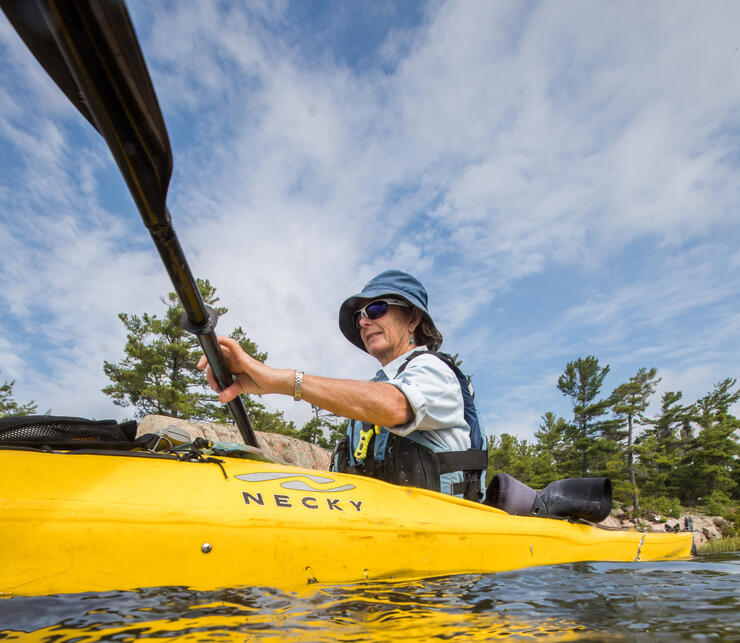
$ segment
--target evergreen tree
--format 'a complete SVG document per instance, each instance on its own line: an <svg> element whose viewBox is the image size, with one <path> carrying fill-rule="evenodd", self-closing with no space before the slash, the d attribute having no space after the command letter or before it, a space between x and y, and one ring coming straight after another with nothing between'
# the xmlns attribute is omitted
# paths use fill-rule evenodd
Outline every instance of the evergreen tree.
<svg viewBox="0 0 740 643"><path fill-rule="evenodd" d="M677 428L689 421L693 416L694 405L684 406L677 404L682 398L682 392L676 392L668 391L661 397L661 413L657 420L649 423L654 424L654 431L658 448L668 447L677 440Z"/></svg>
<svg viewBox="0 0 740 643"><path fill-rule="evenodd" d="M682 392L669 391L664 393L661 399L661 408L658 417L647 421L647 429L636 439L635 448L638 458L636 469L636 478L640 481L644 493L654 498L667 494L671 498L678 497L680 480L683 476L681 464L693 439L691 421L695 414L693 405L681 406Z"/></svg>
<svg viewBox="0 0 740 643"><path fill-rule="evenodd" d="M489 436L487 445L488 455L487 482L489 482L496 473L504 472L526 484L532 484L533 455L531 447L526 440L519 441L516 437L504 432L498 439L494 436Z"/></svg>
<svg viewBox="0 0 740 643"><path fill-rule="evenodd" d="M591 471L590 462L597 454L597 447L600 436L606 424L598 419L608 411L610 400L597 400L604 379L609 371L609 365L600 367L597 359L592 355L567 363L564 373L558 379L557 388L572 400L574 418L572 424L568 425L566 436L571 452L568 464L568 475L585 476Z"/></svg>
<svg viewBox="0 0 740 643"><path fill-rule="evenodd" d="M714 385L714 390L696 402L697 412L696 421L702 428L706 428L719 420L726 418L734 418L729 412L729 408L740 399L740 388L734 392L730 390L736 385L737 380L733 378L728 378Z"/></svg>
<svg viewBox="0 0 740 643"><path fill-rule="evenodd" d="M297 437L303 440L317 445L327 449L333 449L336 442L345 435L348 420L337 416L315 405L311 405L314 416L298 431ZM329 433L328 439L325 433L327 429Z"/></svg>
<svg viewBox="0 0 740 643"><path fill-rule="evenodd" d="M567 452L566 435L571 429L567 421L551 412L546 412L542 417L542 422L539 426L539 430L535 434L536 441L533 445L534 461L532 467L532 486L539 489L544 488L548 484L567 475Z"/></svg>
<svg viewBox="0 0 740 643"><path fill-rule="evenodd" d="M698 501L701 497L703 504L711 506L711 513L719 513L736 491L735 474L740 454L740 442L737 432L740 428L740 421L729 413L729 407L740 399L740 390L732 391L736 383L735 379L728 378L715 385L714 390L698 401L696 405L698 411L695 419L700 429L694 441L693 448L687 456L691 484L685 486L682 490L687 501L691 502Z"/></svg>
<svg viewBox="0 0 740 643"><path fill-rule="evenodd" d="M20 404L14 400L14 392L15 380L6 381L0 385L0 417L32 415L37 412L37 406L33 400L24 404ZM0 374L3 372L0 369Z"/></svg>
<svg viewBox="0 0 740 643"><path fill-rule="evenodd" d="M644 413L648 406L650 396L655 392L655 388L660 379L655 368L648 369L640 368L634 376L630 377L629 381L617 387L613 392L610 398L611 407L614 414L623 419L627 426L626 439L626 462L632 493L633 512L636 516L639 512L638 488L635 475L633 441L635 424L646 424Z"/></svg>
<svg viewBox="0 0 740 643"><path fill-rule="evenodd" d="M103 370L112 383L102 389L118 406L135 408L135 416L139 418L149 414L158 414L199 421L232 422L228 408L218 402L218 396L208 387L204 372L196 368L202 353L196 338L181 327L183 309L175 293L171 292L161 301L167 307L162 318L146 313L140 315L121 313L119 317L128 331L124 359L117 363L104 362ZM268 412L261 403L246 397L244 399L254 430L295 434L293 423L286 423L281 412ZM206 280L197 279L197 284L205 303L213 307L219 317L227 312L227 308L219 306L215 288ZM268 357L245 334L240 327L230 334L248 354L262 362Z"/></svg>

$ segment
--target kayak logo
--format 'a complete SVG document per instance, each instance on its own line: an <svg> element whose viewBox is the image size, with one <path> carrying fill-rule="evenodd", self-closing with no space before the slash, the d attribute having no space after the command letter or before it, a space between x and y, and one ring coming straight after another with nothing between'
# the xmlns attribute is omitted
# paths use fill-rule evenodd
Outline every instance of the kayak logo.
<svg viewBox="0 0 740 643"><path fill-rule="evenodd" d="M308 474L288 474L276 472L263 472L259 473L242 474L235 476L238 479L249 482L262 482L287 479L279 485L286 489L301 491L328 493L333 493L343 491L348 491L354 489L356 485L348 484L336 487L326 487L326 483L335 483L334 479L323 476ZM312 486L303 481L302 478L307 479L319 486Z"/></svg>
<svg viewBox="0 0 740 643"><path fill-rule="evenodd" d="M253 483L271 482L281 480L280 485L284 489L314 493L334 493L356 489L355 485L349 484L337 485L335 480L329 477L311 474L287 474L283 472L261 472L257 473L241 474L234 477L240 480ZM311 495L297 497L285 494L272 494L272 501L275 507L282 508L302 508L312 510L337 511L341 512L354 510L360 513L363 501L349 500L345 498L319 497ZM243 500L246 505L263 507L270 496L261 492L242 491Z"/></svg>

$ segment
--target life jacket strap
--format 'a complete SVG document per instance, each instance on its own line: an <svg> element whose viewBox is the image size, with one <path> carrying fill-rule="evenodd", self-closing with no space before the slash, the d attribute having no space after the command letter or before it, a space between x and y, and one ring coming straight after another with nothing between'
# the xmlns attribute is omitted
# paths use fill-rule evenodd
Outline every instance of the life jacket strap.
<svg viewBox="0 0 740 643"><path fill-rule="evenodd" d="M454 483L451 486L452 495L461 495L467 500L475 502L480 502L483 496L482 492L480 471L467 471L463 473L465 477L463 481Z"/></svg>
<svg viewBox="0 0 740 643"><path fill-rule="evenodd" d="M480 422L474 400L475 396L470 377L462 372L451 355L441 352L426 350L419 350L411 353L400 367L397 374L401 374L412 360L422 355L431 355L439 359L452 370L459 384L464 406L464 418L470 429L471 448L485 450L486 446Z"/></svg>
<svg viewBox="0 0 740 643"><path fill-rule="evenodd" d="M450 473L456 471L479 470L484 470L488 467L487 451L474 449L470 449L463 451L436 452L436 455L439 462L440 474Z"/></svg>

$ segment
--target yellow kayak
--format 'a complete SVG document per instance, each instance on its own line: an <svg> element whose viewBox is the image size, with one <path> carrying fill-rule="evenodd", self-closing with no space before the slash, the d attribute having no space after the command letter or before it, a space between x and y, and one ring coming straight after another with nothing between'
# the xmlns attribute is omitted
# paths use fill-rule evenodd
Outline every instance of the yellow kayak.
<svg viewBox="0 0 740 643"><path fill-rule="evenodd" d="M394 486L376 480L231 457L193 463L146 453L44 452L40 450L0 447L0 593L25 595L114 590L180 585L203 590L244 585L296 589L310 584L497 571L579 561L625 561L687 558L690 554L692 535L611 531L563 520L512 516L494 508L427 491ZM29 48L85 118L96 125L110 147L183 304L188 328L197 335L211 366L223 362L214 329L217 316L205 306L174 231L166 204L172 157L164 122L125 5L120 2L33 2L5 1L2 7ZM240 398L228 403L246 445L258 444ZM231 375L220 366L218 380L224 385L231 383Z"/></svg>
<svg viewBox="0 0 740 643"><path fill-rule="evenodd" d="M395 486L369 478L231 457L219 457L217 462L187 462L157 455L53 452L0 448L0 538L0 594L22 595L117 590L173 585L205 590L237 586L264 586L295 590L312 583L345 583L371 579L391 579L512 570L525 567L585 561L647 561L681 559L691 556L692 536L688 533L661 533L606 529L557 519L513 516L494 508L429 491Z"/></svg>

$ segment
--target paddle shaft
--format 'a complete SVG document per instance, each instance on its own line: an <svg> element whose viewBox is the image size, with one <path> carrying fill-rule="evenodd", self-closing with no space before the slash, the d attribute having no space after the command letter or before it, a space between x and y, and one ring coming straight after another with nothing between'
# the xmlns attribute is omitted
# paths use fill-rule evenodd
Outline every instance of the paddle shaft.
<svg viewBox="0 0 740 643"><path fill-rule="evenodd" d="M38 0L38 4L98 129L108 144L160 255L185 311L186 329L195 333L222 390L233 382L214 332L217 316L204 303L171 223L171 218L165 204L172 163L168 138L151 82L124 4L120 2L85 0ZM258 443L241 398L237 397L228 406L245 443L257 447ZM130 81L134 75L146 81L137 86ZM131 56L132 44L137 55Z"/></svg>

